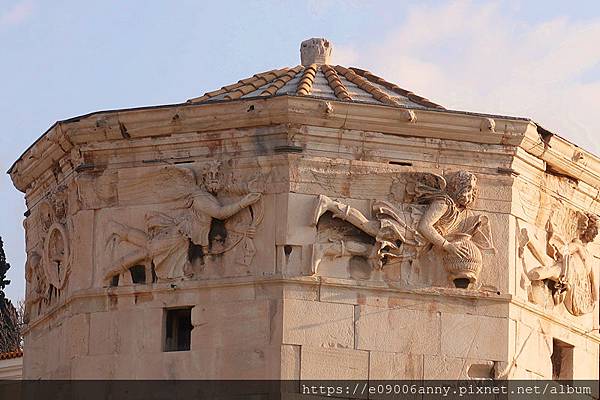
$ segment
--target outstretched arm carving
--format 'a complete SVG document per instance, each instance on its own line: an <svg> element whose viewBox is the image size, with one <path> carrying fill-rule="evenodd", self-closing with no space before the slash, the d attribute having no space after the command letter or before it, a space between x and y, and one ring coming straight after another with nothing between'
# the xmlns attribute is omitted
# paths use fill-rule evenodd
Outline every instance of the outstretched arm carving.
<svg viewBox="0 0 600 400"><path fill-rule="evenodd" d="M444 214L448 208L447 204L442 200L438 201L434 201L427 207L418 224L418 230L424 238L425 238L435 246L442 249L447 240L435 229L434 225Z"/></svg>
<svg viewBox="0 0 600 400"><path fill-rule="evenodd" d="M213 218L223 220L229 218L245 208L255 203L260 199L261 195L260 193L250 193L245 196L239 201L226 205L220 205L215 198L209 195L198 197L195 200L194 205L199 207L204 212Z"/></svg>
<svg viewBox="0 0 600 400"><path fill-rule="evenodd" d="M448 209L448 206L444 200L433 200L425 211L418 225L418 230L420 234L435 246L456 256L461 257L465 257L468 255L467 250L462 247L447 241L434 227L435 223L445 214Z"/></svg>

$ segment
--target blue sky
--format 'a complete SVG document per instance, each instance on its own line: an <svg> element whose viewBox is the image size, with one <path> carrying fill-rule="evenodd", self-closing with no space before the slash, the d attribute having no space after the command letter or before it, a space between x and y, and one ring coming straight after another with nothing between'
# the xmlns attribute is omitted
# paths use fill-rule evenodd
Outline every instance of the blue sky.
<svg viewBox="0 0 600 400"><path fill-rule="evenodd" d="M0 0L0 79L2 91L0 98L0 169L5 172L21 153L55 121L98 110L181 102L263 70L299 64L299 43L309 37L326 37L334 43L333 62L367 68L383 77L449 108L530 117L551 130L600 155L596 120L600 107L600 1L501 1L497 2L387 1L149 1ZM8 296L16 300L24 296L24 233L22 227L24 207L23 195L14 188L6 174L0 178L0 231L12 268L9 275L13 282L7 289Z"/></svg>

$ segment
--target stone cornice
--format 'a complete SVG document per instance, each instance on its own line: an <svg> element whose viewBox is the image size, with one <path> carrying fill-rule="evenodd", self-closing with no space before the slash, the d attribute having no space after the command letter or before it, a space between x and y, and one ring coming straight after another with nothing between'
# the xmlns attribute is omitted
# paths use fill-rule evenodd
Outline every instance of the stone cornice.
<svg viewBox="0 0 600 400"><path fill-rule="evenodd" d="M283 124L293 124L379 132L392 135L428 138L519 147L550 165L553 170L586 182L593 186L600 186L600 159L563 139L546 131L526 119L443 110L417 109L411 110L388 106L355 103L287 95L270 98L256 98L209 104L177 104L164 106L99 112L56 123L21 156L8 171L15 185L19 190L24 191L45 172L54 168L75 149L81 145L101 142L163 137L192 132L206 132Z"/></svg>
<svg viewBox="0 0 600 400"><path fill-rule="evenodd" d="M547 165L546 170L551 173L562 174L578 181L582 181L594 187L600 187L600 159L591 153L562 138L547 131L534 123L529 123L522 142L520 146L528 153L544 161Z"/></svg>

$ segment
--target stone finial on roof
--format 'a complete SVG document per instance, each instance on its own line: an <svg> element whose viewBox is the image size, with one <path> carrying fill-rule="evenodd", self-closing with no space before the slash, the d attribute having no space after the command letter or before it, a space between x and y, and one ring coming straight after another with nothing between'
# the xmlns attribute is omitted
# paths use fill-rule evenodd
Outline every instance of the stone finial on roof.
<svg viewBox="0 0 600 400"><path fill-rule="evenodd" d="M329 64L332 49L332 45L327 39L321 38L311 38L302 42L300 47L301 59L301 64L304 66L309 66L313 64Z"/></svg>

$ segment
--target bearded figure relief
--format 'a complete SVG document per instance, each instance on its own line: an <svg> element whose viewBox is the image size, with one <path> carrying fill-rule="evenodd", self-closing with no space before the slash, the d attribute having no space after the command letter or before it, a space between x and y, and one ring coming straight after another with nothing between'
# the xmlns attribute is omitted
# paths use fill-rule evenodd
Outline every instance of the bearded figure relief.
<svg viewBox="0 0 600 400"><path fill-rule="evenodd" d="M155 178L147 177L165 183L164 191L168 192L178 200L164 211L148 212L145 216L145 228L141 230L112 220L108 229L112 233L107 244L114 250L124 241L131 250L113 260L104 277L104 282L109 283L121 274L133 267L141 265L146 266L145 280L149 281L153 276L159 280L169 280L182 277L192 278L194 274L191 255L195 254L201 258L208 256L221 254L235 248L241 249L237 261L242 264L249 265L256 251L252 239L262 219L264 212L260 193L254 192L248 193L247 185L241 188L231 184L226 187L219 162L212 162L205 166L197 183L195 172L190 169L173 166L164 167L155 173ZM230 218L251 207L250 223L228 224ZM234 201L224 202L217 195L222 191L233 192L237 191L247 193ZM164 193L160 196L170 196Z"/></svg>
<svg viewBox="0 0 600 400"><path fill-rule="evenodd" d="M324 257L338 257L347 254L366 258L373 270L382 269L389 260L417 259L429 251L437 252L450 281L457 287L465 288L476 284L482 268L482 251L494 251L488 217L481 215L474 215L469 209L477 193L477 178L474 174L464 171L449 173L446 177L428 173L406 173L397 178L391 189L397 199L403 195L404 201L393 202L380 200L373 202L372 209L373 218L365 215L359 210L323 195L318 196L313 222L315 226L326 212L330 212L332 217L346 221L370 237L371 241L341 240L315 245L313 253L315 272Z"/></svg>
<svg viewBox="0 0 600 400"><path fill-rule="evenodd" d="M563 304L569 313L575 316L579 316L593 312L598 299L598 280L593 264L593 256L589 253L588 245L594 241L599 231L599 218L595 214L578 212L568 212L561 218L554 212L550 217L547 224L546 251L539 249L530 239L526 229L522 229L520 235L520 256L526 247L541 265L533 268L526 274L531 282L530 300L535 303L544 306L548 303L547 299L551 299L554 306Z"/></svg>

